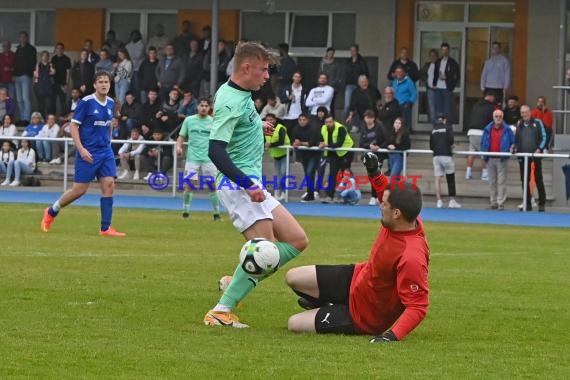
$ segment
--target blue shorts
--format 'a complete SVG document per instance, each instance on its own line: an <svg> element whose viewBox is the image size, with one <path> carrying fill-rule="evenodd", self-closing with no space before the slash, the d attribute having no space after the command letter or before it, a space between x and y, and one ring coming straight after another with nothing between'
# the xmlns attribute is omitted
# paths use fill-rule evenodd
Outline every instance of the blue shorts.
<svg viewBox="0 0 570 380"><path fill-rule="evenodd" d="M82 159L78 152L76 153L75 162L75 171L74 182L79 183L89 183L96 178L99 179L103 177L111 177L116 178L116 165L113 151L109 148L108 150L91 152L93 159L93 163L89 163Z"/></svg>

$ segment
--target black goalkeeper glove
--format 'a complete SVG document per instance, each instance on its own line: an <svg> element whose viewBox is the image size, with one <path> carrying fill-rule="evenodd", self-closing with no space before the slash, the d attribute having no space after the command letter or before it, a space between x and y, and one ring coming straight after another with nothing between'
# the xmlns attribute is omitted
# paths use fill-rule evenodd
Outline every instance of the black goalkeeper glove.
<svg viewBox="0 0 570 380"><path fill-rule="evenodd" d="M398 340L394 334L391 330L389 330L384 333L375 337L370 340L370 343L384 343L398 341Z"/></svg>
<svg viewBox="0 0 570 380"><path fill-rule="evenodd" d="M379 161L377 155L372 152L367 152L362 156L361 160L363 164L366 168L368 176L372 178L380 174L381 174L382 165Z"/></svg>

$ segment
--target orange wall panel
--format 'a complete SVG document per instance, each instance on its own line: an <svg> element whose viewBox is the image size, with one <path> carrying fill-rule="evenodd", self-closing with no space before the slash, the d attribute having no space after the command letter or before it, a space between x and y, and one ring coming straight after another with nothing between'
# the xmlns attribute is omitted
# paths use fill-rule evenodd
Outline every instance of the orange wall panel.
<svg viewBox="0 0 570 380"><path fill-rule="evenodd" d="M104 35L105 19L105 9L56 9L56 38L58 42L63 42L67 51L78 51L82 49L84 45L84 40L88 38L93 40L94 49L98 50L102 43Z"/></svg>
<svg viewBox="0 0 570 380"><path fill-rule="evenodd" d="M207 25L211 25L212 19L212 15L211 10L180 10L178 14L179 28L183 21L188 19L192 24L192 33L198 37L202 37L202 28ZM239 10L221 10L219 18L220 26L220 38L227 40L237 40L239 35Z"/></svg>
<svg viewBox="0 0 570 380"><path fill-rule="evenodd" d="M416 0L397 0L396 32L396 36L394 57L398 57L401 47L407 47L411 57L413 57L414 21L415 8Z"/></svg>

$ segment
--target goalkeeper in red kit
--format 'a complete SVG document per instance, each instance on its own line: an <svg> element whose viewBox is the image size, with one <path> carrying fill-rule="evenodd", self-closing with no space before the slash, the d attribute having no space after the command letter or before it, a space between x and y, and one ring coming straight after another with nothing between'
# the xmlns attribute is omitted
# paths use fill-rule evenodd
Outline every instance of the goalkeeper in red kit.
<svg viewBox="0 0 570 380"><path fill-rule="evenodd" d="M374 335L370 343L397 341L401 340L420 324L426 315L429 303L428 273L429 249L422 222L419 216L422 206L422 198L420 190L410 183L395 182L386 187L388 179L381 175L381 169L374 154L368 153L362 159L376 188L386 188L385 192L377 191L382 213L382 225L367 262L350 265L314 265L295 268L288 271L286 275L287 284L300 296L299 305L308 310L289 317L288 326L289 331L346 334L367 334Z"/></svg>

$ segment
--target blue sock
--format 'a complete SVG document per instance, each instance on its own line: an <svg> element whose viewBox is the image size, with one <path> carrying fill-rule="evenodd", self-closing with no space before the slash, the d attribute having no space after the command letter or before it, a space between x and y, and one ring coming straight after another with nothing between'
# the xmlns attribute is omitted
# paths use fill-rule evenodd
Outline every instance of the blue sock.
<svg viewBox="0 0 570 380"><path fill-rule="evenodd" d="M100 197L101 223L101 231L106 231L110 227L112 218L113 204L113 197Z"/></svg>
<svg viewBox="0 0 570 380"><path fill-rule="evenodd" d="M51 205L48 210L48 214L53 217L56 217L58 214L58 212L54 211Z"/></svg>

